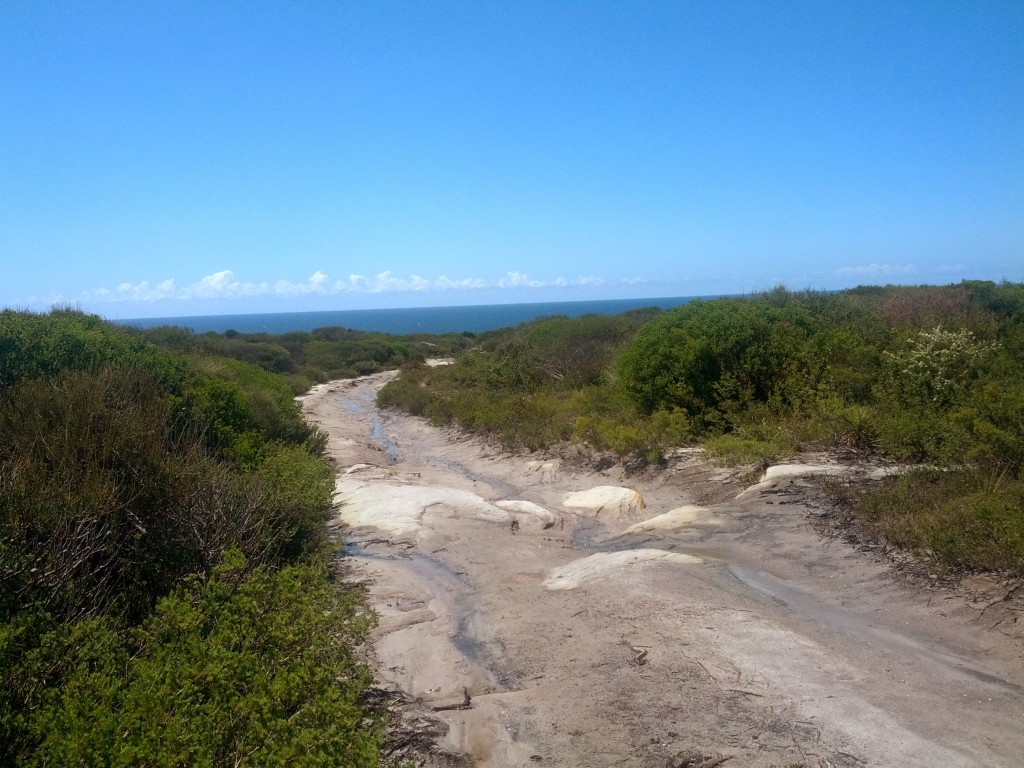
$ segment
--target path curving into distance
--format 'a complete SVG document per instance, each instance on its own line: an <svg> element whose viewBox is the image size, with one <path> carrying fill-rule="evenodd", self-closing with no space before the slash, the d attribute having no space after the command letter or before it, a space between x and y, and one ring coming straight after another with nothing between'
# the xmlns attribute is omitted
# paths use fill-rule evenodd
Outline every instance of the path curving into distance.
<svg viewBox="0 0 1024 768"><path fill-rule="evenodd" d="M641 478L567 467L551 456L513 456L407 415L377 411L373 398L391 373L319 386L300 400L307 417L326 431L337 467L338 520L347 526L349 559L358 575L371 581L371 603L381 619L372 640L380 678L410 696L409 715L439 718L447 727L433 765L606 767L679 765L687 755L731 759L735 767L822 766L1018 767L1024 764L1024 647L1018 613L994 611L1000 585L980 579L957 591L902 579L887 562L815 533L815 477L826 473L866 478L881 471L828 462L772 468L760 479L709 466L693 451L680 452L669 467Z"/></svg>

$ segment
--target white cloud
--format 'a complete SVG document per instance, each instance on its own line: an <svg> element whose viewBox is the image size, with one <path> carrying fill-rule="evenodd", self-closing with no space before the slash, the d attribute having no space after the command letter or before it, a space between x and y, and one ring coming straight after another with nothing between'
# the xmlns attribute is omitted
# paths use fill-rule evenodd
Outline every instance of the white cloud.
<svg viewBox="0 0 1024 768"><path fill-rule="evenodd" d="M560 276L548 281L538 280L514 269L499 277L488 279L477 277L450 278L444 275L432 279L414 274L407 277L398 276L388 269L371 276L353 273L346 278L333 280L323 271L317 270L305 280L296 282L284 278L271 282L249 282L239 279L232 270L222 270L203 277L179 289L172 278L156 283L142 281L138 283L122 282L115 289L101 288L82 294L80 301L102 303L130 301L137 302L153 302L165 299L217 299L247 297L270 294L289 297L346 293L380 294L387 293L469 291L492 289L501 289L589 287L616 284L629 285L644 281L640 278L630 278L612 282L601 277L584 275L571 280Z"/></svg>
<svg viewBox="0 0 1024 768"><path fill-rule="evenodd" d="M329 279L326 274L318 270L303 283L293 283L287 280L281 279L274 283L274 293L281 295L288 295L292 296L310 294L323 294L327 292L327 284Z"/></svg>
<svg viewBox="0 0 1024 768"><path fill-rule="evenodd" d="M167 279L153 286L147 281L142 281L134 285L126 282L118 285L117 292L115 300L146 301L152 301L172 297L175 291L174 279Z"/></svg>
<svg viewBox="0 0 1024 768"><path fill-rule="evenodd" d="M336 281L333 287L335 292L354 291L365 291L369 283L368 278L362 275L356 274L350 274L347 281L341 280Z"/></svg>
<svg viewBox="0 0 1024 768"><path fill-rule="evenodd" d="M913 264L897 265L872 263L867 265L849 266L836 269L834 274L845 276L865 276L888 275L906 275L911 274L915 271Z"/></svg>
<svg viewBox="0 0 1024 768"><path fill-rule="evenodd" d="M253 283L238 281L232 270L224 270L219 272L206 276L186 287L177 297L182 299L197 298L230 298L246 296L253 296L265 294L271 289L268 283Z"/></svg>
<svg viewBox="0 0 1024 768"><path fill-rule="evenodd" d="M395 277L389 270L378 274L375 277L369 284L369 291L372 293L395 292L406 292L412 290L417 290L415 283Z"/></svg>
<svg viewBox="0 0 1024 768"><path fill-rule="evenodd" d="M124 301L145 302L156 301L161 299L172 298L175 294L175 283L173 279L167 279L153 285L148 281L144 280L138 283L122 282L113 290L102 287L91 291L84 292L80 297L80 301L93 301L103 303L112 303Z"/></svg>
<svg viewBox="0 0 1024 768"><path fill-rule="evenodd" d="M498 287L543 287L543 283L539 281L530 279L526 274L515 271L506 273L504 277L497 280L495 284Z"/></svg>

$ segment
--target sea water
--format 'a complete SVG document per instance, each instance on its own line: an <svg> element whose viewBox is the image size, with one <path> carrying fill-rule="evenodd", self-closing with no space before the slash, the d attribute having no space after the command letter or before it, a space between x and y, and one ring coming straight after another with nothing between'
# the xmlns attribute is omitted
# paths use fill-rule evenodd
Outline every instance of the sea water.
<svg viewBox="0 0 1024 768"><path fill-rule="evenodd" d="M278 334L296 331L311 331L317 328L332 327L405 335L418 333L435 334L470 332L474 333L517 325L540 317L555 316L577 317L588 314L614 315L631 310L649 307L668 309L699 298L718 298L709 296L508 304L393 309L353 310L155 318L116 321L142 329L169 325L187 328L196 333L236 331L240 333L257 333Z"/></svg>

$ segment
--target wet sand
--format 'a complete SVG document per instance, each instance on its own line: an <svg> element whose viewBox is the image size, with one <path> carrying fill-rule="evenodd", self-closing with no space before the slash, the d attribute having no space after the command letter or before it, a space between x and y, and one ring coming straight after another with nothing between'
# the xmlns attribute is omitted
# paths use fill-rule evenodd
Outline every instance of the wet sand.
<svg viewBox="0 0 1024 768"><path fill-rule="evenodd" d="M601 472L568 466L554 457L508 455L478 441L398 413L376 411L374 393L392 373L319 386L301 400L306 416L326 430L339 471L336 489L339 522L345 524L354 572L371 583L371 603L381 619L371 645L382 681L408 695L407 715L443 720L435 754L420 756L421 764L489 766L677 766L730 758L729 766L945 766L1024 767L1024 635L1019 601L1001 601L1006 585L982 577L959 589L901 576L888 561L817 532L816 476L833 473L866 480L884 469L841 465L822 456L795 467L774 467L761 477L709 466L696 451L681 451L665 469L632 478L617 466Z"/></svg>

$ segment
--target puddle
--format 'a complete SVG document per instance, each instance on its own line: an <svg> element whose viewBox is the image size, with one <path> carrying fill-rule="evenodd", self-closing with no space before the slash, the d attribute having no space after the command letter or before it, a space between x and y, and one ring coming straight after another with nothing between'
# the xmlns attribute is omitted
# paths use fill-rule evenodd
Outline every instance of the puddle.
<svg viewBox="0 0 1024 768"><path fill-rule="evenodd" d="M373 401L372 392L362 389L359 394L362 404L351 397L347 397L342 400L343 409L348 413L357 416L364 416L369 415L371 419L371 437L377 443L383 446L390 463L395 464L398 458L398 446L384 434L382 421L380 415L373 408Z"/></svg>
<svg viewBox="0 0 1024 768"><path fill-rule="evenodd" d="M440 560L429 555L411 552L398 555L373 553L357 541L347 540L341 550L343 555L376 562L386 562L391 566L400 568L413 576L416 582L427 590L443 604L450 619L452 644L466 660L479 669L484 677L498 690L507 691L517 689L514 681L501 670L495 659L495 649L500 656L504 650L499 642L493 639L482 639L483 625L478 609L473 602L470 590L458 573Z"/></svg>
<svg viewBox="0 0 1024 768"><path fill-rule="evenodd" d="M811 594L798 589L764 571L733 563L727 563L727 569L738 581L797 613L829 626L848 636L880 643L898 652L911 651L916 658L924 658L945 668L976 680L1019 693L1024 691L1024 687L973 667L966 660L946 651L937 649L926 641L889 628L871 623L867 618L858 614L839 610L826 604Z"/></svg>
<svg viewBox="0 0 1024 768"><path fill-rule="evenodd" d="M713 561L723 561L727 558L721 554L718 547L713 544L703 544L698 541L684 541L678 537L670 535L661 535L647 531L619 532L610 529L604 524L594 518L579 518L570 538L570 544L573 548L593 552L615 552L639 549L660 549L677 553L694 555Z"/></svg>
<svg viewBox="0 0 1024 768"><path fill-rule="evenodd" d="M387 456L391 463L396 463L398 458L398 449L396 444L383 433L383 426L380 417L375 413L372 418L372 425L371 436L377 442L383 445Z"/></svg>

